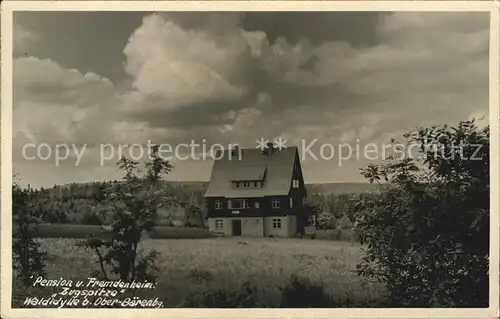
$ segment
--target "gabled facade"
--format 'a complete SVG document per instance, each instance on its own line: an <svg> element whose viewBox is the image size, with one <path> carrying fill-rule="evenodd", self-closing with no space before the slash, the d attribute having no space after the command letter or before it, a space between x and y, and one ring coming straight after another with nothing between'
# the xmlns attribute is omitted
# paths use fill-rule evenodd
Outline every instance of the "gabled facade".
<svg viewBox="0 0 500 319"><path fill-rule="evenodd" d="M214 163L206 194L208 225L211 231L230 236L265 236L288 237L304 232L304 227L308 224L312 211L310 206L304 203L307 195L297 147L289 147L280 150L270 147L262 151L258 149L237 149L226 151Z"/></svg>

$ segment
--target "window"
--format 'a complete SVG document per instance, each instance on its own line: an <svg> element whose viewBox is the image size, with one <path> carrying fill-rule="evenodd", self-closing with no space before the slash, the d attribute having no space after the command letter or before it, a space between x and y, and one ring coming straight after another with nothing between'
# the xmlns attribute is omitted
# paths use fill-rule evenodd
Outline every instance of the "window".
<svg viewBox="0 0 500 319"><path fill-rule="evenodd" d="M273 219L272 222L273 228L276 229L281 229L281 219Z"/></svg>
<svg viewBox="0 0 500 319"><path fill-rule="evenodd" d="M232 209L233 208L232 201L230 200L228 200L228 209Z"/></svg>
<svg viewBox="0 0 500 319"><path fill-rule="evenodd" d="M262 182L260 181L239 181L237 182L232 182L236 188L257 188L262 187Z"/></svg>
<svg viewBox="0 0 500 319"><path fill-rule="evenodd" d="M256 226L260 226L260 221L258 218L255 222Z"/></svg>
<svg viewBox="0 0 500 319"><path fill-rule="evenodd" d="M290 200L290 208L293 208L293 200L290 196L289 202Z"/></svg>
<svg viewBox="0 0 500 319"><path fill-rule="evenodd" d="M254 207L258 209L260 207L260 203L257 201L257 203L256 201L254 205L256 206Z"/></svg>
<svg viewBox="0 0 500 319"><path fill-rule="evenodd" d="M299 188L300 185L299 180L293 180L293 188Z"/></svg>
<svg viewBox="0 0 500 319"><path fill-rule="evenodd" d="M280 208L280 200L277 198L273 198L271 204L272 202L272 208Z"/></svg>
<svg viewBox="0 0 500 319"><path fill-rule="evenodd" d="M247 200L243 199L239 199L231 201L231 206L228 208L239 209L250 208L250 204Z"/></svg>
<svg viewBox="0 0 500 319"><path fill-rule="evenodd" d="M218 209L222 209L222 201L220 200L216 200L215 203L215 209L220 210Z"/></svg>
<svg viewBox="0 0 500 319"><path fill-rule="evenodd" d="M222 229L223 227L223 220L221 219L216 219L215 222L215 228L218 229Z"/></svg>

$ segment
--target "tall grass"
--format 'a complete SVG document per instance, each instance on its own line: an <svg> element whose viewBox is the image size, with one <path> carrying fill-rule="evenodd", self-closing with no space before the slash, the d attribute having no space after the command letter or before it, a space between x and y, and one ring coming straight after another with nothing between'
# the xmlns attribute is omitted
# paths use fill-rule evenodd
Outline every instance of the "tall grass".
<svg viewBox="0 0 500 319"><path fill-rule="evenodd" d="M70 224L40 224L34 236L41 238L86 238L95 235L100 236L100 235L104 236L104 231L100 226L96 225ZM174 227L164 226L156 226L149 232L146 235L151 238L171 239L188 238L206 238L215 237L207 229L201 228Z"/></svg>
<svg viewBox="0 0 500 319"><path fill-rule="evenodd" d="M311 240L267 238L209 238L205 239L179 239L174 241L151 239L145 240L141 248L146 251L154 248L161 253L158 261L160 270L156 289L144 293L150 298L159 297L163 302L165 307L220 307L224 306L243 307L291 307L291 300L303 299L312 294L319 297L309 298L311 306L377 306L381 301L382 288L376 284L368 282L357 276L353 271L360 256L360 249L358 245L342 242ZM48 278L53 279L65 278L82 281L98 268L94 255L76 247L77 239L41 239L42 248L49 252ZM51 295L52 289L36 291L41 296Z"/></svg>

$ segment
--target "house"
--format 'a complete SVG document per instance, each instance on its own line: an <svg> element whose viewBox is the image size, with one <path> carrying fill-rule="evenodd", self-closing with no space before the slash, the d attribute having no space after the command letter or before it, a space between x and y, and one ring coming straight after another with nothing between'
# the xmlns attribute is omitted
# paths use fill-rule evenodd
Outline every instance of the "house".
<svg viewBox="0 0 500 319"><path fill-rule="evenodd" d="M297 147L276 148L269 144L265 150L255 149L243 149L235 148L220 153L213 165L211 176L205 196L207 207L208 226L210 231L216 232L228 236L250 236L259 237L263 236L290 237L298 233L304 234L304 228L309 225L313 211L312 207L304 202L307 196Z"/></svg>

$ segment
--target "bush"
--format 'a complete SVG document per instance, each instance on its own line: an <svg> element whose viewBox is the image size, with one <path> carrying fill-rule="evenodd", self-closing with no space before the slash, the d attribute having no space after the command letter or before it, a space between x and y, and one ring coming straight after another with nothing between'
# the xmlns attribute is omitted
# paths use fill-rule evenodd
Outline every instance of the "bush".
<svg viewBox="0 0 500 319"><path fill-rule="evenodd" d="M331 298L324 291L323 285L319 284L314 284L305 279L293 276L288 284L284 288L282 292L282 297L280 307L287 308L326 308L331 306L332 302Z"/></svg>
<svg viewBox="0 0 500 319"><path fill-rule="evenodd" d="M329 233L329 238L330 240L339 241L343 239L343 234L342 230L338 229L335 229Z"/></svg>
<svg viewBox="0 0 500 319"><path fill-rule="evenodd" d="M358 266L359 274L377 279L384 283L387 289L392 306L405 307L487 307L489 300L489 279L488 275L489 259L489 126L481 131L469 120L451 129L446 126L423 129L405 135L410 144L422 144L423 160L419 165L412 159L394 160L385 165L376 166L370 165L362 174L372 182L387 181L390 186L385 187L378 198L370 204L371 209L365 213L359 224L361 242L368 245L362 263ZM358 207L362 212L365 207Z"/></svg>
<svg viewBox="0 0 500 319"><path fill-rule="evenodd" d="M83 216L82 215L82 219L81 223L85 225L101 225L102 223L101 219L93 212L85 212Z"/></svg>
<svg viewBox="0 0 500 319"><path fill-rule="evenodd" d="M354 226L352 222L348 218L344 216L339 221L339 228L342 229L352 229Z"/></svg>
<svg viewBox="0 0 500 319"><path fill-rule="evenodd" d="M12 253L13 260L12 267L13 272L27 290L32 283L34 278L45 275L46 271L46 265L47 253L40 250L40 245L33 238L33 234L36 230L36 226L38 222L33 213L33 208L28 199L28 194L26 190L22 190L18 185L12 185L12 216L13 220Z"/></svg>
<svg viewBox="0 0 500 319"><path fill-rule="evenodd" d="M191 294L184 300L183 307L192 308L245 308L256 307L257 303L255 299L256 294L255 289L249 282L244 282L239 289L227 291L228 290L218 289L210 291L200 291Z"/></svg>
<svg viewBox="0 0 500 319"><path fill-rule="evenodd" d="M199 238L209 238L216 237L211 232L204 228L197 228L191 227L187 228L183 227L174 227L160 226L156 226L148 233L150 238L167 239Z"/></svg>
<svg viewBox="0 0 500 319"><path fill-rule="evenodd" d="M45 238L86 238L94 236L104 236L105 234L104 230L100 226L96 225L83 225L61 224L40 224L34 232L34 237Z"/></svg>
<svg viewBox="0 0 500 319"><path fill-rule="evenodd" d="M131 282L135 280L155 280L158 270L156 262L159 253L153 250L145 255L139 254L141 242L145 233L153 228L157 219L159 208L171 203L171 198L166 197L158 188L162 176L169 173L172 167L168 161L158 155L159 145L154 145L149 155L149 159L145 164L145 171L143 175L138 167L139 163L123 156L117 164L120 169L124 170L125 174L123 183L104 188L102 198L105 209L101 214L110 216L110 224L106 226L108 236L104 238L94 237L82 242L81 246L94 252L97 256L101 271L101 276L106 280L117 277L124 281Z"/></svg>

